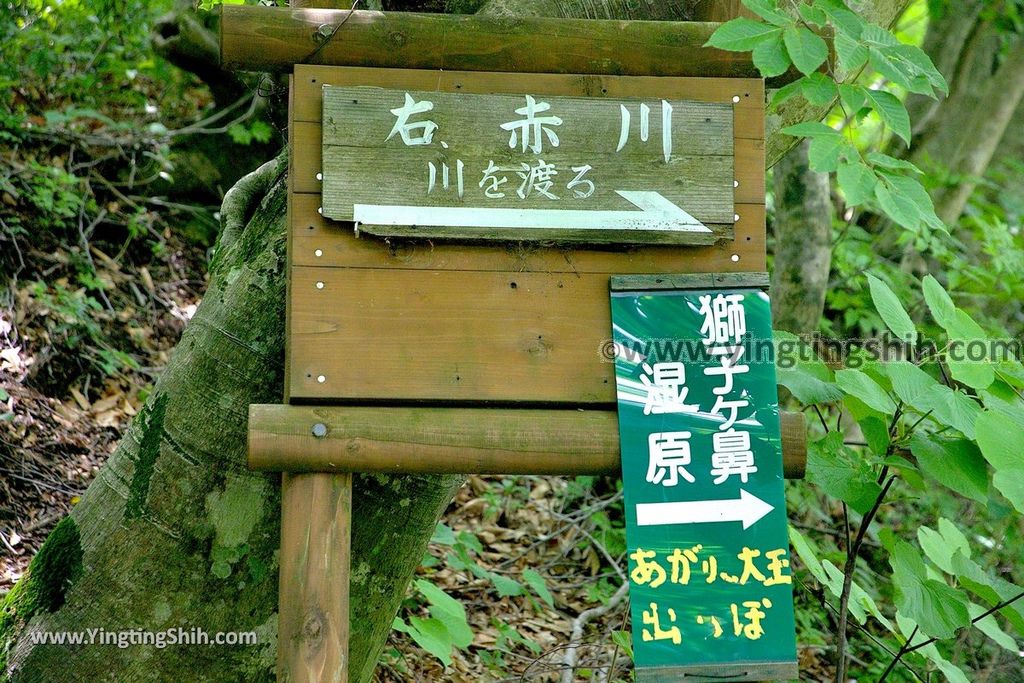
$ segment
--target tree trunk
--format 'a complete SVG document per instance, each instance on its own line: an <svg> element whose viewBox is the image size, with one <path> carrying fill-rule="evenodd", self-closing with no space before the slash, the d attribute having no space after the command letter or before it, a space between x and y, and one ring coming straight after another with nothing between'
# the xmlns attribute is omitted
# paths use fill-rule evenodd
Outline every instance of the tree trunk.
<svg viewBox="0 0 1024 683"><path fill-rule="evenodd" d="M774 167L775 204L774 237L774 259L771 286L773 327L797 334L816 332L823 311L831 261L832 233L832 205L828 175L810 170L808 163L809 141L805 140L781 159Z"/></svg>
<svg viewBox="0 0 1024 683"><path fill-rule="evenodd" d="M25 576L0 607L0 662L10 681L20 683L198 681L272 681L276 647L277 557L279 530L279 478L250 472L245 465L247 406L281 401L285 287L285 190L283 163L273 161L240 181L224 200L224 232L211 268L210 288L146 405L70 517L52 534ZM377 476L358 477L355 488L352 552L352 604L351 681L368 681L409 579L421 559L435 522L461 480L457 477ZM96 628L157 630L179 628L208 631L258 631L261 644L247 647L54 646L33 643L33 633ZM600 15L626 7L645 12L661 3L577 3L563 6ZM867 1L869 18L887 23L904 4L903 0ZM529 13L530 3L504 1L503 10ZM776 133L766 142L771 150L788 148Z"/></svg>

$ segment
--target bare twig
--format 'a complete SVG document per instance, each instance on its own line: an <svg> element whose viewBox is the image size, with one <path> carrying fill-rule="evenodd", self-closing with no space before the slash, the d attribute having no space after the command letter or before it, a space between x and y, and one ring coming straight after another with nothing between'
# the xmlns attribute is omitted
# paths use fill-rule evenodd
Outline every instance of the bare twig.
<svg viewBox="0 0 1024 683"><path fill-rule="evenodd" d="M628 593L629 581L623 583L612 597L605 604L583 611L573 620L571 628L570 643L566 648L562 658L563 668L561 678L561 683L573 683L578 659L578 647L582 642L584 629L589 622L604 615L613 610L624 600Z"/></svg>

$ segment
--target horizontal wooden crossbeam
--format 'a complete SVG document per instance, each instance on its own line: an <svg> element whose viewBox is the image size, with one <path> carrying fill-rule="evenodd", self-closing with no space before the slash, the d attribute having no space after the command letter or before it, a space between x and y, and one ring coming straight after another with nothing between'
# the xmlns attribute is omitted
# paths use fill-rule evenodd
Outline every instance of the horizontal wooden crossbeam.
<svg viewBox="0 0 1024 683"><path fill-rule="evenodd" d="M620 473L620 450L617 412L608 410L302 406L288 405L250 405L248 465L254 470L297 472L362 472L438 474L443 473L564 475L611 474ZM786 478L803 478L806 462L806 425L803 413L783 412L781 422L784 469Z"/></svg>
<svg viewBox="0 0 1024 683"><path fill-rule="evenodd" d="M463 15L360 11L300 8L226 5L221 6L221 61L224 68L260 71L288 70L295 64L310 64L456 70L603 75L735 77L761 77L747 53L736 53L703 47L720 23L700 22L617 21L543 18L497 18Z"/></svg>

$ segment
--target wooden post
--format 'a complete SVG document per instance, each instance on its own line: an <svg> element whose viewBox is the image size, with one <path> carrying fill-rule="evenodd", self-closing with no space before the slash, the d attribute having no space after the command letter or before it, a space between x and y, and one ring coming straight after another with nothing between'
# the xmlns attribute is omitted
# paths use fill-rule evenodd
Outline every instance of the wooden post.
<svg viewBox="0 0 1024 683"><path fill-rule="evenodd" d="M349 609L352 496L352 473L320 473L298 474L283 473L282 492L277 673L278 681L292 683L348 683L350 615ZM289 126L288 218L293 212L294 127ZM291 0L292 7L323 7L325 0ZM289 78L289 121L293 112L294 78ZM291 393L286 378L285 403L290 403Z"/></svg>

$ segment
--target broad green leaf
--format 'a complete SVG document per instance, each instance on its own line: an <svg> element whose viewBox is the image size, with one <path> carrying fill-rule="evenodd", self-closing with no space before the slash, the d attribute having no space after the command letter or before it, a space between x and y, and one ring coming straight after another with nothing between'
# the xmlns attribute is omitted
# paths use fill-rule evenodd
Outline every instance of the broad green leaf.
<svg viewBox="0 0 1024 683"><path fill-rule="evenodd" d="M843 106L846 107L848 115L853 116L866 105L865 87L853 84L839 84L838 89Z"/></svg>
<svg viewBox="0 0 1024 683"><path fill-rule="evenodd" d="M880 175L887 181L895 193L913 202L922 221L931 227L945 232L949 232L946 227L935 214L933 202L921 183L915 178L904 175L898 175L885 171L880 171Z"/></svg>
<svg viewBox="0 0 1024 683"><path fill-rule="evenodd" d="M987 409L977 418L976 427L978 445L984 457L994 469L992 483L1011 503L1018 512L1024 513L1024 429L1018 424L1007 420L997 412Z"/></svg>
<svg viewBox="0 0 1024 683"><path fill-rule="evenodd" d="M855 72L865 65L869 56L869 52L867 48L857 40L842 32L837 32L833 42L836 52L840 69L848 74Z"/></svg>
<svg viewBox="0 0 1024 683"><path fill-rule="evenodd" d="M10 397L7 391L2 387L0 387L0 401L4 401L4 402L8 401Z"/></svg>
<svg viewBox="0 0 1024 683"><path fill-rule="evenodd" d="M855 206L862 204L873 196L877 178L870 168L863 164L861 160L857 159L853 161L840 163L837 169L837 180L848 205Z"/></svg>
<svg viewBox="0 0 1024 683"><path fill-rule="evenodd" d="M961 532L945 518L940 518L940 530L936 531L926 526L919 527L917 535L919 544L927 556L944 572L953 574L952 558L955 553L960 552L969 557L970 549L967 540Z"/></svg>
<svg viewBox="0 0 1024 683"><path fill-rule="evenodd" d="M408 633L417 644L425 650L436 657L447 667L452 664L451 652L453 643L449 632L444 623L437 619L433 618L424 619L416 616L411 616L409 620L411 628Z"/></svg>
<svg viewBox="0 0 1024 683"><path fill-rule="evenodd" d="M842 369L835 373L836 382L840 388L856 397L873 409L888 415L895 413L896 408L895 404L882 387L867 375L856 369Z"/></svg>
<svg viewBox="0 0 1024 683"><path fill-rule="evenodd" d="M790 63L781 35L775 35L759 43L752 51L752 60L763 77L768 78L780 75L788 70Z"/></svg>
<svg viewBox="0 0 1024 683"><path fill-rule="evenodd" d="M620 630L614 630L611 635L612 642L623 650L627 656L631 659L634 657L633 653L631 635L630 631Z"/></svg>
<svg viewBox="0 0 1024 683"><path fill-rule="evenodd" d="M531 587L538 596L550 607L554 607L554 600L553 596L549 590L544 579L539 573L532 569L525 569L522 574L523 578L527 585Z"/></svg>
<svg viewBox="0 0 1024 683"><path fill-rule="evenodd" d="M857 41L860 39L865 23L860 16L846 8L844 4L840 3L833 4L820 2L816 2L815 6L820 8L829 18L837 30L837 37L841 35Z"/></svg>
<svg viewBox="0 0 1024 683"><path fill-rule="evenodd" d="M783 37L789 57L798 70L806 75L814 72L824 63L828 56L828 46L822 38L806 27L790 27L785 30Z"/></svg>
<svg viewBox="0 0 1024 683"><path fill-rule="evenodd" d="M971 683L961 670L943 657L934 643L919 648L915 651L922 655L937 666L939 670L949 683ZM896 617L900 632L904 639L910 638L911 634L916 633L910 644L923 644L927 639L915 622L898 611Z"/></svg>
<svg viewBox="0 0 1024 683"><path fill-rule="evenodd" d="M453 546L456 542L456 538L453 530L442 522L438 522L432 535L429 542L447 546Z"/></svg>
<svg viewBox="0 0 1024 683"><path fill-rule="evenodd" d="M908 161L896 158L886 154L878 152L869 152L866 158L869 162L880 167L895 170L904 170L919 174L924 173L916 166Z"/></svg>
<svg viewBox="0 0 1024 683"><path fill-rule="evenodd" d="M743 5L770 23L780 27L785 27L795 23L794 19L780 10L775 0L741 0Z"/></svg>
<svg viewBox="0 0 1024 683"><path fill-rule="evenodd" d="M897 97L886 91L866 89L864 93L884 123L890 127L892 131L908 144L910 143L911 129L909 115L904 105Z"/></svg>
<svg viewBox="0 0 1024 683"><path fill-rule="evenodd" d="M965 311L955 308L951 315L944 319L945 324L940 323L950 336L951 347L946 356L946 362L954 379L976 389L987 389L995 380L995 367L990 354L990 340L982 328Z"/></svg>
<svg viewBox="0 0 1024 683"><path fill-rule="evenodd" d="M771 39L774 34L781 35L781 29L772 25L740 16L721 25L712 35L706 45L729 51L751 51L762 42Z"/></svg>
<svg viewBox="0 0 1024 683"><path fill-rule="evenodd" d="M826 493L845 502L861 514L865 514L872 506L881 490L871 469L847 447L842 442L843 434L835 430L820 439L810 443L807 466L807 478L818 486Z"/></svg>
<svg viewBox="0 0 1024 683"><path fill-rule="evenodd" d="M803 80L802 78L785 85L774 92L771 99L769 106L773 109L779 106L779 105L798 93L802 93L802 84Z"/></svg>
<svg viewBox="0 0 1024 683"><path fill-rule="evenodd" d="M873 599L855 580L851 585L849 605L849 611L858 623L865 624L868 613L872 616L890 631L894 630L892 623L881 613ZM827 560L823 560L822 566L829 578L827 585L829 589L836 597L840 597L844 578L843 573L833 564Z"/></svg>
<svg viewBox="0 0 1024 683"><path fill-rule="evenodd" d="M820 107L831 103L837 94L837 87L835 83L831 78L824 74L819 72L815 72L800 79L803 97L813 104Z"/></svg>
<svg viewBox="0 0 1024 683"><path fill-rule="evenodd" d="M488 577L494 585L498 592L499 596L503 597L510 596L518 596L523 594L523 587L519 582L494 572L487 572Z"/></svg>
<svg viewBox="0 0 1024 683"><path fill-rule="evenodd" d="M969 613L975 627L976 627L1001 647L1019 656L1021 650L1015 639L1003 630L992 614L987 615L980 619L978 618L988 610L974 603L968 603L968 607Z"/></svg>
<svg viewBox="0 0 1024 683"><path fill-rule="evenodd" d="M923 414L930 412L936 421L943 425L952 426L972 440L975 436L975 422L982 411L980 405L973 399L965 394L938 383L935 379L916 366L906 361L894 361L883 364L892 382L894 393L906 404Z"/></svg>
<svg viewBox="0 0 1024 683"><path fill-rule="evenodd" d="M955 492L984 504L988 503L988 479L987 466L980 451L973 441L966 439L947 439L936 435L916 433L911 437L910 448L922 472Z"/></svg>
<svg viewBox="0 0 1024 683"><path fill-rule="evenodd" d="M875 187L875 197L884 213L897 224L909 230L917 230L922 222L922 217L916 203L895 191L890 182L879 182Z"/></svg>
<svg viewBox="0 0 1024 683"><path fill-rule="evenodd" d="M468 625L465 609L461 603L427 580L417 580L415 584L417 588L431 604L430 611L432 617L444 625L446 631L450 634L449 645L453 644L461 648L467 647L472 641L472 632ZM419 628L413 621L414 617L410 617L410 622L415 627Z"/></svg>
<svg viewBox="0 0 1024 683"><path fill-rule="evenodd" d="M917 339L917 331L915 325L908 315L897 297L885 282L869 273L867 275L871 297L876 309L890 331L900 340L915 343Z"/></svg>
<svg viewBox="0 0 1024 683"><path fill-rule="evenodd" d="M773 330L778 383L787 388L802 403L806 405L834 402L843 399L843 392L834 383L832 371L819 359L811 345L807 341L787 332Z"/></svg>
<svg viewBox="0 0 1024 683"><path fill-rule="evenodd" d="M971 559L966 557L961 553L955 553L952 559L953 569L961 584L969 591L983 600L991 606L1011 599L1022 593L1022 588L997 576L993 576ZM1001 609L998 613L1006 618L1018 632L1024 633L1024 599L1019 599Z"/></svg>
<svg viewBox="0 0 1024 683"><path fill-rule="evenodd" d="M801 3L798 7L798 12L800 16L806 23L815 25L822 27L826 25L828 21L828 17L824 11L819 7L805 3Z"/></svg>
<svg viewBox="0 0 1024 683"><path fill-rule="evenodd" d="M948 95L948 85L942 75L925 52L917 46L905 44L900 44L887 48L890 54L901 59L907 66L908 73L916 72L921 75L936 89Z"/></svg>
<svg viewBox="0 0 1024 683"><path fill-rule="evenodd" d="M829 173L837 169L840 157L844 151L851 148L849 141L841 135L837 134L833 136L820 136L812 137L808 150L808 160L810 168L818 172Z"/></svg>
<svg viewBox="0 0 1024 683"><path fill-rule="evenodd" d="M790 524L788 528L789 532L789 538L793 548L811 574L816 579L823 585L829 585L829 580L827 574L823 568L816 549L813 545L800 531Z"/></svg>
<svg viewBox="0 0 1024 683"><path fill-rule="evenodd" d="M935 321L948 332L955 320L956 306L946 291L932 275L926 275L923 281L922 288L926 303Z"/></svg>
<svg viewBox="0 0 1024 683"><path fill-rule="evenodd" d="M961 592L937 580L928 578L923 560L918 552L906 542L898 541L890 558L893 569L893 581L897 589L896 604L900 612L917 622L923 634L937 638L950 638L961 628L969 624L969 617L965 598Z"/></svg>

